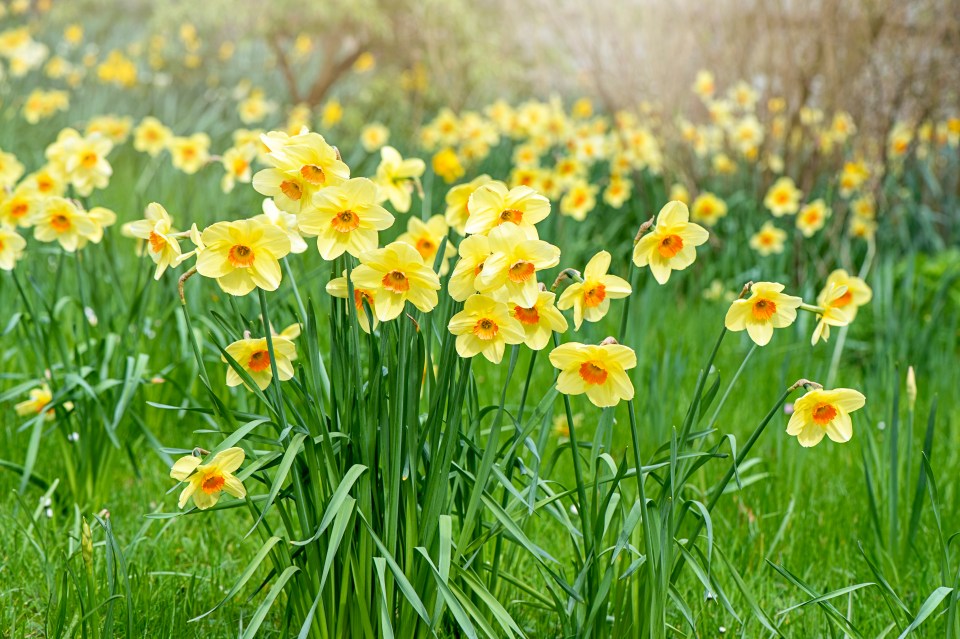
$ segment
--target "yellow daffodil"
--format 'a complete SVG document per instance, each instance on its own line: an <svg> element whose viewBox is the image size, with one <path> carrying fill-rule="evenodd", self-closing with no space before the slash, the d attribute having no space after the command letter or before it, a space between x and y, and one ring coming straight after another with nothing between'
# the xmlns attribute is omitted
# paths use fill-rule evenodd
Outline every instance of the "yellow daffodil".
<svg viewBox="0 0 960 639"><path fill-rule="evenodd" d="M541 350L545 348L551 338L553 332L562 333L566 332L568 324L565 318L555 306L555 294L541 290L538 294L536 302L528 307L517 304L510 304L510 314L522 325L525 335L525 344L532 350Z"/></svg>
<svg viewBox="0 0 960 639"><path fill-rule="evenodd" d="M50 242L57 241L66 252L74 252L89 238L96 236L98 232L98 226L87 214L76 206L73 201L58 197L52 197L46 199L42 208L35 213L31 221L34 231L34 237L41 242Z"/></svg>
<svg viewBox="0 0 960 639"><path fill-rule="evenodd" d="M12 271L15 266L17 261L22 257L26 242L23 237L18 234L11 228L0 225L0 270Z"/></svg>
<svg viewBox="0 0 960 639"><path fill-rule="evenodd" d="M863 279L849 275L845 269L837 269L829 274L824 287L818 296L817 301L819 305L826 306L829 299L830 291L838 287L845 287L847 291L832 301L832 306L843 310L852 322L856 317L859 307L866 305L872 298L872 290Z"/></svg>
<svg viewBox="0 0 960 639"><path fill-rule="evenodd" d="M632 181L628 178L616 175L613 175L603 193L603 201L608 205L615 209L620 209L626 201L630 199L632 191L633 185Z"/></svg>
<svg viewBox="0 0 960 639"><path fill-rule="evenodd" d="M699 194L690 207L691 218L696 221L702 222L709 227L713 227L719 220L727 215L728 209L727 204L721 199L712 193L706 191Z"/></svg>
<svg viewBox="0 0 960 639"><path fill-rule="evenodd" d="M246 491L241 481L234 474L244 461L244 451L237 446L220 452L203 463L200 457L191 455L180 458L171 469L170 476L177 481L187 483L179 498L178 506L182 509L192 496L197 509L203 510L213 507L218 501L223 491L239 499L246 497Z"/></svg>
<svg viewBox="0 0 960 639"><path fill-rule="evenodd" d="M440 177L448 184L452 183L463 176L465 171L459 157L455 151L449 147L445 147L432 156L431 163L432 167L435 174Z"/></svg>
<svg viewBox="0 0 960 639"><path fill-rule="evenodd" d="M373 153L377 151L385 145L389 141L390 133L389 129L381 123L372 123L367 125L362 129L360 134L361 144L366 152Z"/></svg>
<svg viewBox="0 0 960 639"><path fill-rule="evenodd" d="M55 419L55 410L47 408L52 401L53 395L50 389L46 384L42 385L29 391L27 400L17 403L14 408L17 415L22 417L35 415L46 412L44 418L48 421Z"/></svg>
<svg viewBox="0 0 960 639"><path fill-rule="evenodd" d="M76 190L80 196L89 196L94 189L106 188L113 169L107 160L107 156L113 147L113 142L97 133L84 137L74 130L68 128L60 132L56 141L47 148L45 154L48 160L55 168Z"/></svg>
<svg viewBox="0 0 960 639"><path fill-rule="evenodd" d="M354 300L359 326L367 333L371 333L371 330L375 330L379 323L375 309L374 289L364 289L354 286ZM332 279L326 284L326 292L331 296L347 300L349 293L346 270L341 277ZM369 306L373 314L372 321L372 327L368 318L364 303Z"/></svg>
<svg viewBox="0 0 960 639"><path fill-rule="evenodd" d="M695 94L704 99L712 97L715 91L716 86L713 74L707 70L700 70L697 74L692 89Z"/></svg>
<svg viewBox="0 0 960 639"><path fill-rule="evenodd" d="M767 221L762 226L760 230L750 238L749 245L753 249L761 256L765 256L782 253L784 249L784 244L786 237L786 232L778 228L771 222Z"/></svg>
<svg viewBox="0 0 960 639"><path fill-rule="evenodd" d="M204 248L197 256L196 268L201 275L217 279L219 285L228 294L239 296L246 295L256 287L269 291L277 290L281 281L281 272L279 260L290 252L290 241L287 234L272 224L248 220L216 223L202 231L201 240Z"/></svg>
<svg viewBox="0 0 960 639"><path fill-rule="evenodd" d="M823 199L817 199L802 207L797 215L796 222L797 227L805 237L810 238L825 225L826 221L831 216L831 211L826 205Z"/></svg>
<svg viewBox="0 0 960 639"><path fill-rule="evenodd" d="M846 285L840 285L835 281L828 284L818 297L819 307L817 317L818 323L814 330L810 343L815 346L820 340L828 342L831 326L840 327L849 324L852 320L851 313L855 313L856 306L852 305L852 297L848 297L848 291Z"/></svg>
<svg viewBox="0 0 960 639"><path fill-rule="evenodd" d="M380 202L389 200L396 211L402 213L409 211L411 203L411 194L425 170L425 165L423 160L416 158L404 159L396 149L390 146L385 146L380 149L381 161L377 168L375 182L379 188Z"/></svg>
<svg viewBox="0 0 960 639"><path fill-rule="evenodd" d="M477 278L484 268L486 260L491 254L490 243L488 237L483 235L473 235L462 240L458 248L460 257L448 282L448 292L454 300L462 302L477 291Z"/></svg>
<svg viewBox="0 0 960 639"><path fill-rule="evenodd" d="M796 436L801 446L810 447L817 445L825 435L835 442L840 443L848 442L853 435L850 413L865 406L865 396L854 389L839 388L834 390L812 389L794 403L793 412L787 426L787 433L792 436Z"/></svg>
<svg viewBox="0 0 960 639"><path fill-rule="evenodd" d="M652 231L642 237L634 248L633 257L634 264L640 267L649 266L654 277L659 284L666 284L673 270L683 270L695 261L696 257L695 247L704 244L710 235L703 227L689 222L689 212L686 205L678 201L672 201L663 207L656 218L656 225Z"/></svg>
<svg viewBox="0 0 960 639"><path fill-rule="evenodd" d="M394 223L394 216L378 204L377 186L368 178L352 178L337 186L332 186L318 190L313 196L312 206L301 213L298 218L299 228L305 234L317 236L317 245L320 255L326 260L333 260L346 252L358 258L364 253L378 247L378 232L388 228Z"/></svg>
<svg viewBox="0 0 960 639"><path fill-rule="evenodd" d="M467 221L470 215L469 202L470 197L476 189L485 184L490 182L492 178L488 175L482 174L469 182L452 187L447 193L445 197L446 208L445 215L446 222L461 235L465 235Z"/></svg>
<svg viewBox="0 0 960 639"><path fill-rule="evenodd" d="M142 119L138 125L134 130L134 137L133 146L137 151L146 153L152 157L155 157L165 150L174 136L170 129L164 125L156 118L149 116Z"/></svg>
<svg viewBox="0 0 960 639"><path fill-rule="evenodd" d="M626 346L614 343L604 343L600 345L593 345L571 342L557 347L551 351L549 358L552 365L561 371L557 381L557 391L569 395L586 394L589 400L598 407L608 407L617 405L621 400L631 400L634 395L633 385L626 371L635 367L637 363L636 355L632 349Z"/></svg>
<svg viewBox="0 0 960 639"><path fill-rule="evenodd" d="M466 222L465 231L469 234L485 234L495 227L505 223L511 223L520 227L528 238L534 239L538 237L535 225L547 217L550 212L550 201L527 186L518 186L508 190L504 183L497 181L491 181L479 187L470 195L468 203L469 217Z"/></svg>
<svg viewBox="0 0 960 639"><path fill-rule="evenodd" d="M433 267L442 240L447 236L449 229L443 215L433 215L426 223L416 217L409 217L407 227L407 231L398 237L397 241L412 245L420 254L426 265ZM440 265L439 274L444 275L449 269L449 259L458 253L456 249L449 241L445 247L444 255Z"/></svg>
<svg viewBox="0 0 960 639"><path fill-rule="evenodd" d="M187 174L193 174L200 170L210 159L209 149L210 145L210 137L205 133L197 133L187 137L173 137L167 145L171 153L173 166Z"/></svg>
<svg viewBox="0 0 960 639"><path fill-rule="evenodd" d="M16 226L27 227L31 224L36 213L43 205L42 197L34 190L20 186L8 198L0 203L0 224L4 224L12 227Z"/></svg>
<svg viewBox="0 0 960 639"><path fill-rule="evenodd" d="M23 164L18 161L16 157L11 153L0 151L0 188L11 188L23 174L24 170Z"/></svg>
<svg viewBox="0 0 960 639"><path fill-rule="evenodd" d="M528 239L517 225L499 225L487 234L491 254L486 259L476 281L476 286L480 292L491 294L509 303L529 307L534 305L539 295L537 272L559 265L560 253L559 248L544 241Z"/></svg>
<svg viewBox="0 0 960 639"><path fill-rule="evenodd" d="M567 192L560 201L560 213L571 217L576 220L581 221L586 219L587 214L595 208L596 204L596 198L599 188L583 180L577 180L572 184Z"/></svg>
<svg viewBox="0 0 960 639"><path fill-rule="evenodd" d="M173 228L171 217L162 205L154 202L148 205L145 212L145 219L124 224L121 231L123 235L144 240L147 253L157 266L153 277L158 281L165 270L169 267L177 264L181 255L181 249Z"/></svg>
<svg viewBox="0 0 960 639"><path fill-rule="evenodd" d="M735 300L726 314L725 325L727 329L735 332L746 330L752 340L759 346L764 346L770 341L775 328L785 328L795 321L798 307L802 304L802 298L783 294L784 285L770 282L757 282L751 286L749 298Z"/></svg>
<svg viewBox="0 0 960 639"><path fill-rule="evenodd" d="M374 291L374 309L379 321L388 321L398 317L403 310L406 301L410 301L415 307L424 312L432 310L438 304L439 277L430 267L425 265L421 256L411 245L401 242L393 242L385 247L366 252L359 257L361 264L352 271L352 279L355 285L365 290Z"/></svg>
<svg viewBox="0 0 960 639"><path fill-rule="evenodd" d="M291 244L291 253L298 254L305 252L308 246L298 230L298 220L296 215L280 210L272 199L266 197L261 206L262 214L250 218L255 221L274 225L286 234Z"/></svg>
<svg viewBox="0 0 960 639"><path fill-rule="evenodd" d="M796 213L799 207L799 203L802 193L795 185L794 181L788 177L780 177L769 189L764 200L764 204L769 211L776 217Z"/></svg>
<svg viewBox="0 0 960 639"><path fill-rule="evenodd" d="M266 389L273 377L271 362L266 337L257 339L243 339L233 342L224 349L249 375L260 390ZM297 357L296 348L292 340L282 336L277 335L272 338L273 348L279 380L284 381L291 379L294 374L293 362ZM229 387L239 386L244 383L239 373L231 365L226 371L226 382ZM224 362L228 361L223 357Z"/></svg>
<svg viewBox="0 0 960 639"><path fill-rule="evenodd" d="M452 334L457 335L456 344L457 352L461 357L470 358L481 352L486 359L496 364L501 361L507 344L518 344L524 341L525 333L519 321L512 317L507 305L485 295L473 295L467 299L463 310L453 316L449 321L448 328Z"/></svg>
<svg viewBox="0 0 960 639"><path fill-rule="evenodd" d="M78 249L83 248L88 242L99 243L102 239L105 229L113 225L116 221L116 214L111 210L104 207L94 207L87 211L87 216L94 225L94 230L87 235L81 237L78 245Z"/></svg>
<svg viewBox="0 0 960 639"><path fill-rule="evenodd" d="M618 299L628 296L632 291L631 285L622 278L608 274L612 256L606 251L599 251L587 264L583 274L583 282L577 282L568 286L561 295L557 305L560 310L574 308L574 326L578 331L583 321L596 322L605 316L609 309L611 299Z"/></svg>
<svg viewBox="0 0 960 639"><path fill-rule="evenodd" d="M65 193L67 185L63 177L58 173L57 168L52 165L48 164L24 178L17 188L18 192L20 190L35 192L38 197L61 196Z"/></svg>
<svg viewBox="0 0 960 639"><path fill-rule="evenodd" d="M314 194L327 187L340 185L350 178L349 169L339 156L339 152L319 134L305 131L297 135L289 136L281 132L272 132L261 137L262 142L270 149L266 158L271 167L262 170L254 175L252 183L255 190L264 195L273 198L279 208L290 213L297 213L308 210L312 205Z"/></svg>

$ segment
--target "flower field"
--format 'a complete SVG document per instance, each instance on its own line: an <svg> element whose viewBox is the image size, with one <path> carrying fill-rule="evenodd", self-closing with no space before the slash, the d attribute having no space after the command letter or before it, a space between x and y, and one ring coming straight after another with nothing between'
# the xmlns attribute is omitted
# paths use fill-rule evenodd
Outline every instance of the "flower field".
<svg viewBox="0 0 960 639"><path fill-rule="evenodd" d="M428 63L392 58L388 45L417 8L388 24L393 9L366 0L343 10L352 48L345 55L308 21L282 37L255 30L222 32L209 25L235 24L227 13L193 21L185 4L13 1L0 6L0 635L7 637L592 638L617 637L960 637L958 446L960 326L960 99L945 88L936 109L903 109L885 126L765 80L704 68L683 78L683 101L664 105L646 95L618 105L602 92L515 90L446 98Z"/></svg>

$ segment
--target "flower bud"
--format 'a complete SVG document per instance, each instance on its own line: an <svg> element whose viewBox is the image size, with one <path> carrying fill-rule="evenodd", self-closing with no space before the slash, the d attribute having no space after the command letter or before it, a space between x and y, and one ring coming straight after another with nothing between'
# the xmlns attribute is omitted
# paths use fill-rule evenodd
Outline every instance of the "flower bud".
<svg viewBox="0 0 960 639"><path fill-rule="evenodd" d="M908 369L906 381L906 390L908 401L908 405L910 412L914 411L917 395L917 388L914 369L911 365Z"/></svg>

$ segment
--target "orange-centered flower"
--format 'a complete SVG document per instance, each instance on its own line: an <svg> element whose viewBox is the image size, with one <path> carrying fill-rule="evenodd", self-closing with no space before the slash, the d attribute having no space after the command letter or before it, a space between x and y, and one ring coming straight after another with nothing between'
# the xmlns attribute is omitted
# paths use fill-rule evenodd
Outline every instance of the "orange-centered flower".
<svg viewBox="0 0 960 639"><path fill-rule="evenodd" d="M607 370L601 366L597 361L589 361L581 364L578 371L580 376L587 384L596 385L600 385L606 382L608 375Z"/></svg>
<svg viewBox="0 0 960 639"><path fill-rule="evenodd" d="M228 255L228 259L233 266L237 268L243 268L248 267L254 263L256 257L254 251L248 246L240 244L236 244L230 248Z"/></svg>
<svg viewBox="0 0 960 639"><path fill-rule="evenodd" d="M381 283L383 287L393 292L400 293L407 292L410 288L410 284L403 272L399 271L392 271L383 276Z"/></svg>
<svg viewBox="0 0 960 639"><path fill-rule="evenodd" d="M473 328L473 332L480 340L494 340L499 332L499 325L492 319L484 317L477 321Z"/></svg>
<svg viewBox="0 0 960 639"><path fill-rule="evenodd" d="M347 233L359 227L360 225L360 219L357 214L350 210L345 210L335 214L331 220L331 225L336 232Z"/></svg>

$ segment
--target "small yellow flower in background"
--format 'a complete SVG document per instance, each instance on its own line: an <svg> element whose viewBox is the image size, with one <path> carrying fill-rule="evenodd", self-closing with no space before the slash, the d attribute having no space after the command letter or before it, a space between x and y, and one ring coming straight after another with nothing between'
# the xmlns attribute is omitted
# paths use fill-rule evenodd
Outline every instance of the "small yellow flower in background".
<svg viewBox="0 0 960 639"><path fill-rule="evenodd" d="M231 295L244 296L257 287L270 291L277 290L281 281L281 272L279 260L290 252L290 241L286 233L272 224L248 220L241 220L233 222L220 222L206 228L200 236L204 248L197 256L196 268L201 275L216 279L222 290Z"/></svg>
<svg viewBox="0 0 960 639"><path fill-rule="evenodd" d="M116 214L111 210L104 207L92 207L87 213L88 218L94 223L94 231L87 235L82 236L78 245L78 249L83 248L88 242L99 243L103 237L104 229L113 225L116 221Z"/></svg>
<svg viewBox="0 0 960 639"><path fill-rule="evenodd" d="M78 45L83 41L84 35L84 31L82 26L78 24L69 24L64 30L63 37L66 42L71 45Z"/></svg>
<svg viewBox="0 0 960 639"><path fill-rule="evenodd" d="M98 134L83 136L73 129L68 128L61 131L56 141L46 148L45 154L52 167L74 187L80 196L89 196L94 189L106 188L113 170L106 158L114 146L109 139Z"/></svg>
<svg viewBox="0 0 960 639"><path fill-rule="evenodd" d="M35 214L43 205L43 201L37 192L22 185L0 204L0 223L13 227L17 226L26 227L30 225Z"/></svg>
<svg viewBox="0 0 960 639"><path fill-rule="evenodd" d="M735 300L726 314L725 325L728 330L736 332L746 330L751 339L759 346L767 345L772 337L775 329L784 328L791 325L796 320L797 309L802 303L802 298L783 294L784 285L770 282L757 282L751 286L749 298Z"/></svg>
<svg viewBox="0 0 960 639"><path fill-rule="evenodd" d="M319 134L305 131L292 137L280 132L273 132L261 136L261 141L269 150L265 158L272 166L255 173L252 183L255 190L265 196L272 197L279 208L290 213L299 213L312 207L314 194L327 187L337 186L350 179L350 169L340 158L338 151Z"/></svg>
<svg viewBox="0 0 960 639"><path fill-rule="evenodd" d="M321 126L325 129L331 128L340 122L343 116L343 108L339 101L335 99L331 99L325 103L321 111Z"/></svg>
<svg viewBox="0 0 960 639"><path fill-rule="evenodd" d="M521 325L525 333L525 344L532 350L541 350L546 347L551 338L553 332L564 333L568 328L568 324L565 318L555 306L555 294L540 290L536 302L528 307L517 304L510 305L510 313Z"/></svg>
<svg viewBox="0 0 960 639"><path fill-rule="evenodd" d="M448 326L451 333L457 336L456 343L457 352L461 357L469 358L482 353L486 359L496 364L502 360L506 344L519 344L525 340L525 332L519 321L511 316L508 306L483 294L471 296L467 299L463 310L451 317Z"/></svg>
<svg viewBox="0 0 960 639"><path fill-rule="evenodd" d="M158 119L148 116L141 120L137 127L133 131L133 148L152 157L158 156L170 143L173 138L173 132L165 126Z"/></svg>
<svg viewBox="0 0 960 639"><path fill-rule="evenodd" d="M632 181L628 178L617 175L612 175L608 184L603 193L603 201L608 205L615 209L621 208L626 201L630 199L633 185Z"/></svg>
<svg viewBox="0 0 960 639"><path fill-rule="evenodd" d="M296 215L282 211L278 208L272 199L266 197L262 204L262 214L250 218L257 222L267 223L275 226L285 233L290 241L290 252L296 254L301 254L307 250L307 244L298 231L298 221Z"/></svg>
<svg viewBox="0 0 960 639"><path fill-rule="evenodd" d="M448 292L455 301L464 302L468 297L477 291L477 280L485 265L486 261L491 254L490 242L487 236L481 235L473 235L462 240L458 248L460 258L455 266L448 283Z"/></svg>
<svg viewBox="0 0 960 639"><path fill-rule="evenodd" d="M0 151L0 188L11 188L24 173L24 166L18 160L14 154Z"/></svg>
<svg viewBox="0 0 960 639"><path fill-rule="evenodd" d="M810 447L817 445L825 435L835 442L840 443L848 442L853 435L850 413L865 406L865 398L863 394L853 389L839 388L834 390L812 389L794 403L792 415L788 423L786 432L792 436L796 436L801 446Z"/></svg>
<svg viewBox="0 0 960 639"><path fill-rule="evenodd" d="M148 205L145 212L145 219L127 223L122 226L121 233L125 236L145 240L146 252L157 266L154 277L158 281L166 269L179 263L181 254L181 249L178 241L173 235L175 231L172 225L172 220L168 213L162 205L154 202Z"/></svg>
<svg viewBox="0 0 960 639"><path fill-rule="evenodd" d="M561 371L557 381L557 391L569 395L586 394L589 400L598 407L609 407L617 405L621 400L631 400L634 395L634 388L626 371L635 367L637 363L636 355L631 348L615 343L605 343L598 345L593 345L571 342L557 347L551 351L549 358L552 365Z"/></svg>
<svg viewBox="0 0 960 639"><path fill-rule="evenodd" d="M704 99L712 97L716 89L714 77L710 71L706 70L699 70L696 76L692 89L695 94Z"/></svg>
<svg viewBox="0 0 960 639"><path fill-rule="evenodd" d="M34 213L31 222L34 228L34 237L41 242L50 242L57 241L66 252L74 252L88 239L97 235L98 231L98 226L85 212L81 210L70 200L60 197L46 198L42 207Z"/></svg>
<svg viewBox="0 0 960 639"><path fill-rule="evenodd" d="M22 112L25 120L31 124L35 124L42 120L50 117L59 111L66 111L69 107L69 94L65 91L44 91L36 88L25 100Z"/></svg>
<svg viewBox="0 0 960 639"><path fill-rule="evenodd" d="M728 212L727 204L721 199L712 193L704 190L694 201L690 208L691 218L696 221L702 222L709 227L714 226L718 220L726 216Z"/></svg>
<svg viewBox="0 0 960 639"><path fill-rule="evenodd" d="M839 192L842 197L850 197L870 176L870 172L865 163L862 160L853 162L847 162L844 164L839 183Z"/></svg>
<svg viewBox="0 0 960 639"><path fill-rule="evenodd" d="M559 265L560 253L559 248L545 241L528 239L520 228L514 225L500 225L488 233L490 256L486 258L475 284L480 292L490 294L509 303L529 307L535 304L539 295L539 290L536 272Z"/></svg>
<svg viewBox="0 0 960 639"><path fill-rule="evenodd" d="M571 186L560 202L560 213L569 216L578 221L582 221L586 218L587 214L595 208L596 204L596 198L599 188L583 180L576 180Z"/></svg>
<svg viewBox="0 0 960 639"><path fill-rule="evenodd" d="M834 281L823 290L818 297L818 304L820 308L817 317L818 323L814 330L811 340L811 345L816 345L820 340L828 342L831 326L839 327L847 325L852 321L851 313L856 313L856 306L851 305L852 298L848 296L847 287Z"/></svg>
<svg viewBox="0 0 960 639"><path fill-rule="evenodd" d="M362 146L369 154L377 151L385 145L389 141L390 133L389 129L381 123L372 123L365 126L361 131L360 137Z"/></svg>
<svg viewBox="0 0 960 639"><path fill-rule="evenodd" d="M762 225L760 230L750 238L749 244L759 255L764 256L782 253L784 249L784 244L787 236L786 232L778 228L771 222L768 221Z"/></svg>
<svg viewBox="0 0 960 639"><path fill-rule="evenodd" d="M432 158L431 163L434 173L440 177L448 184L452 183L463 176L465 171L456 152L451 147L445 147L436 153Z"/></svg>
<svg viewBox="0 0 960 639"><path fill-rule="evenodd" d="M358 73L365 73L374 69L376 65L376 58L372 52L364 52L358 56L353 65L353 70Z"/></svg>
<svg viewBox="0 0 960 639"><path fill-rule="evenodd" d="M233 342L224 349L249 375L260 390L265 390L273 378L268 346L266 338L244 339ZM282 336L277 335L272 337L274 353L279 381L285 381L291 379L294 375L293 360L297 359L296 348L292 340ZM239 386L244 383L240 375L232 366L228 366L226 374L226 382L229 387ZM221 359L226 362L226 358Z"/></svg>
<svg viewBox="0 0 960 639"><path fill-rule="evenodd" d="M15 266L17 261L22 257L24 249L26 245L26 241L11 228L0 225L0 270L12 271Z"/></svg>
<svg viewBox="0 0 960 639"><path fill-rule="evenodd" d="M851 203L851 210L855 216L865 219L873 220L876 216L876 206L875 201L872 195L867 194L855 199Z"/></svg>
<svg viewBox="0 0 960 639"><path fill-rule="evenodd" d="M491 181L477 188L468 198L469 216L464 227L467 234L485 234L497 226L506 223L511 223L520 227L528 238L537 239L538 235L534 225L546 218L550 212L550 201L529 187L518 186L508 190L505 184L499 181Z"/></svg>
<svg viewBox="0 0 960 639"><path fill-rule="evenodd" d="M416 158L404 159L396 149L390 146L385 146L380 149L381 161L377 168L375 181L380 191L380 201L389 200L397 212L404 213L410 210L411 200L411 194L415 185L419 185L419 180L426 168L423 160Z"/></svg>
<svg viewBox="0 0 960 639"><path fill-rule="evenodd" d="M592 257L586 266L583 275L583 282L577 282L568 286L561 295L557 305L560 310L574 308L574 326L578 331L584 320L596 323L609 312L610 300L626 297L632 292L632 287L627 281L620 277L608 274L612 256L606 251L601 251Z"/></svg>
<svg viewBox="0 0 960 639"><path fill-rule="evenodd" d="M668 281L673 270L684 270L696 260L696 247L705 243L709 237L707 230L696 224L689 222L689 211L686 205L678 201L666 203L657 216L656 225L652 231L641 238L634 248L633 255L633 263L639 267L649 266L654 277L661 286Z"/></svg>
<svg viewBox="0 0 960 639"><path fill-rule="evenodd" d="M46 384L42 384L41 386L30 390L28 394L29 399L20 402L15 405L15 411L18 416L27 416L36 415L44 412L46 408L52 401L53 396L51 390ZM46 410L45 420L49 421L55 418L55 412L51 409Z"/></svg>
<svg viewBox="0 0 960 639"><path fill-rule="evenodd" d="M447 236L449 229L443 215L438 214L433 216L425 222L415 217L409 217L407 227L407 231L398 237L397 241L412 245L421 256L425 264L432 268L435 262L439 247L443 239ZM449 269L449 259L457 254L457 249L449 241L445 247L445 252L440 265L439 274L444 275Z"/></svg>
<svg viewBox="0 0 960 639"><path fill-rule="evenodd" d="M408 244L401 242L393 242L385 247L369 251L360 256L360 265L354 269L351 276L355 286L374 291L374 309L379 321L388 321L397 317L404 309L405 302L410 301L415 307L424 312L432 310L438 304L439 277L429 266L425 265L419 252Z"/></svg>
<svg viewBox="0 0 960 639"><path fill-rule="evenodd" d="M668 199L671 201L679 201L688 205L690 204L690 197L688 189L681 184L676 183L671 186Z"/></svg>
<svg viewBox="0 0 960 639"><path fill-rule="evenodd" d="M271 113L276 110L276 104L266 99L262 90L255 89L243 100L237 105L238 116L243 123L248 125L257 123L262 121Z"/></svg>
<svg viewBox="0 0 960 639"><path fill-rule="evenodd" d="M200 170L209 160L210 137L205 133L197 133L187 137L174 137L169 142L169 149L171 153L173 166L187 174L193 174Z"/></svg>
<svg viewBox="0 0 960 639"><path fill-rule="evenodd" d="M796 222L797 227L801 232L803 236L809 238L813 236L818 230L822 229L831 214L831 209L827 207L823 199L817 199L802 207L797 215Z"/></svg>
<svg viewBox="0 0 960 639"><path fill-rule="evenodd" d="M234 474L243 462L245 455L241 448L233 447L220 452L203 464L199 457L191 455L180 458L171 469L170 477L178 481L187 483L179 498L178 506L182 509L192 496L196 507L202 511L216 505L223 491L239 499L246 497L246 490L242 483Z"/></svg>
<svg viewBox="0 0 960 639"><path fill-rule="evenodd" d="M225 171L221 181L221 190L225 193L231 193L237 182L244 183L250 183L252 176L252 172L251 165L255 155L254 151L248 147L242 148L233 147L226 150L221 157L221 163Z"/></svg>
<svg viewBox="0 0 960 639"><path fill-rule="evenodd" d="M859 307L866 305L872 298L872 290L863 279L849 275L845 269L837 269L829 274L825 286L818 296L817 301L819 305L825 306L829 303L835 308L842 309L849 317L851 323L856 317ZM831 299L831 291L835 291L837 287L845 287L846 291L838 297Z"/></svg>
<svg viewBox="0 0 960 639"><path fill-rule="evenodd" d="M377 328L379 321L376 315L374 294L376 290L370 289L364 289L354 286L354 302L360 327L368 334ZM326 284L326 292L331 296L347 300L349 293L346 270L341 277L332 279ZM371 327L364 305L364 301L369 306L373 315Z"/></svg>
<svg viewBox="0 0 960 639"><path fill-rule="evenodd" d="M65 193L67 185L64 178L57 173L57 168L48 164L24 178L16 190L34 191L38 196L46 197L53 196L59 196Z"/></svg>
<svg viewBox="0 0 960 639"><path fill-rule="evenodd" d="M571 111L571 115L576 118L581 119L588 119L594 114L593 105L590 99L586 97L581 97L572 104Z"/></svg>
<svg viewBox="0 0 960 639"><path fill-rule="evenodd" d="M483 174L478 176L469 182L452 187L445 196L446 207L445 216L447 223L461 235L465 235L465 229L467 221L470 215L469 202L470 197L476 189L492 180L489 175Z"/></svg>
<svg viewBox="0 0 960 639"><path fill-rule="evenodd" d="M105 115L93 118L89 121L84 132L85 136L90 136L93 134L98 134L110 140L112 144L116 145L123 144L129 136L132 123L132 119L128 117L119 117L111 115Z"/></svg>
<svg viewBox="0 0 960 639"><path fill-rule="evenodd" d="M789 177L781 177L770 187L764 199L764 204L774 217L780 217L784 215L796 213L799 207L799 203L802 193L796 186L793 180Z"/></svg>
<svg viewBox="0 0 960 639"><path fill-rule="evenodd" d="M332 260L346 252L359 258L363 253L378 248L378 232L393 226L394 216L378 204L378 187L368 178L353 178L339 185L321 189L313 195L312 206L301 213L298 218L299 228L305 234L317 236L317 248L324 260Z"/></svg>

